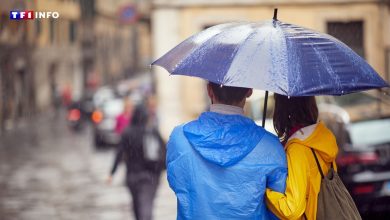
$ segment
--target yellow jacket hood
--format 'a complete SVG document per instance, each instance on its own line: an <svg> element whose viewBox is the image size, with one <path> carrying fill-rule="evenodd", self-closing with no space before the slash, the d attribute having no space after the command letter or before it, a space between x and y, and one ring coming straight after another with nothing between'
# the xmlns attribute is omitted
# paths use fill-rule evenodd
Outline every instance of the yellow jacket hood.
<svg viewBox="0 0 390 220"><path fill-rule="evenodd" d="M337 155L338 151L337 143L335 137L331 131L326 127L322 121L321 121L316 124L311 125L303 128L294 133L288 140L286 146L289 146L295 143L301 144L308 147L315 149L317 153L321 156L322 159L329 163L335 160Z"/></svg>

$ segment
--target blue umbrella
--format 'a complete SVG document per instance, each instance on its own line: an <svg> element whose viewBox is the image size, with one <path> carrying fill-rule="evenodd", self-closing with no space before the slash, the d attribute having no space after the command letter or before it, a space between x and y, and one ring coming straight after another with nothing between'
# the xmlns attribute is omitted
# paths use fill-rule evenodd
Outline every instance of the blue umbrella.
<svg viewBox="0 0 390 220"><path fill-rule="evenodd" d="M215 83L227 86L245 87L269 91L288 96L342 95L359 91L389 86L367 62L346 45L332 36L295 25L282 22L276 19L277 10L275 8L274 19L258 22L233 22L213 26L185 40L153 63L164 68L173 75L183 75L199 77Z"/></svg>

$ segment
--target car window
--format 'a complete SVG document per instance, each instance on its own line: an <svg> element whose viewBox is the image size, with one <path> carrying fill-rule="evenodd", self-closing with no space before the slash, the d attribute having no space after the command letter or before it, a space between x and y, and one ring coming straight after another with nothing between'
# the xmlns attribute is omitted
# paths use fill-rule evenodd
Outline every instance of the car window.
<svg viewBox="0 0 390 220"><path fill-rule="evenodd" d="M340 96L333 97L337 105L344 107L358 105L374 103L374 102L378 100L376 98L365 93L359 92L361 93L356 93Z"/></svg>
<svg viewBox="0 0 390 220"><path fill-rule="evenodd" d="M104 103L102 110L103 110L105 116L111 117L115 117L122 113L124 109L124 105L123 100L111 100L113 101L108 101Z"/></svg>
<svg viewBox="0 0 390 220"><path fill-rule="evenodd" d="M374 120L358 122L353 123L348 126L349 127L350 137L352 144L361 145L374 145L386 143L390 143L390 119L377 119L379 120Z"/></svg>

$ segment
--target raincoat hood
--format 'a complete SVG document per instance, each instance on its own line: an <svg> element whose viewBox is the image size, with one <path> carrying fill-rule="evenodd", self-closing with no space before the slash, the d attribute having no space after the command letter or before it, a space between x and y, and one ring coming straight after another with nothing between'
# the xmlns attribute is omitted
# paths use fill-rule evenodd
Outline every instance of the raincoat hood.
<svg viewBox="0 0 390 220"><path fill-rule="evenodd" d="M286 146L288 146L294 143L302 144L303 145L315 149L317 153L321 156L322 159L329 163L335 160L338 152L338 149L335 137L332 132L328 129L322 121L321 121L316 124L311 125L303 128L294 133L289 139Z"/></svg>
<svg viewBox="0 0 390 220"><path fill-rule="evenodd" d="M244 116L238 115L228 115L212 112L205 112L196 120L184 125L183 130L185 136L192 146L203 158L212 163L225 167L233 165L243 159L247 154L251 152L256 145L260 142L265 133L264 129L255 124L252 120Z"/></svg>

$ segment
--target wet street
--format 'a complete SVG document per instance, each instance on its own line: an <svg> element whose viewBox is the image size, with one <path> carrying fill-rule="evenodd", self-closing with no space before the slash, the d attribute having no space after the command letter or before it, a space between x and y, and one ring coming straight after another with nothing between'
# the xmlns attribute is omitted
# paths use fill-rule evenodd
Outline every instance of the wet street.
<svg viewBox="0 0 390 220"><path fill-rule="evenodd" d="M65 118L48 114L19 124L17 128L0 136L0 220L7 220L76 219L119 219L135 219L130 209L131 198L124 184L125 165L121 165L111 185L106 184L106 179L109 173L114 156L114 149L96 150L92 144L91 130L87 128L80 133L75 133L68 129L64 121L57 118ZM175 219L176 213L176 203L174 195L168 187L164 173L155 203L154 214L154 219Z"/></svg>

